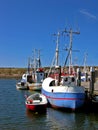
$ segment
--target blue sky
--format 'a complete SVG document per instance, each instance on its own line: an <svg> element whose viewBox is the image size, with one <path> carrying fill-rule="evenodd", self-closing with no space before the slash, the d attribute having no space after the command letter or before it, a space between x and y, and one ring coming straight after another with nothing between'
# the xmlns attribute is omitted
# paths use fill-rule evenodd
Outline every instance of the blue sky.
<svg viewBox="0 0 98 130"><path fill-rule="evenodd" d="M79 50L79 52L73 52L73 63L79 65L83 65L84 54L87 53L87 65L98 65L98 1L94 0L0 0L0 67L27 67L28 59L28 57L32 57L33 55L32 51L35 49L40 49L41 51L41 56L42 66L50 66L55 52L55 37L51 34L56 33L60 30L64 30L66 28L68 31L71 27L74 31L80 30L80 35L73 35L73 50ZM67 52L63 51L64 47L68 46L69 44L69 38L68 36L64 36L61 41L60 43L61 61L63 64L63 60L66 58Z"/></svg>

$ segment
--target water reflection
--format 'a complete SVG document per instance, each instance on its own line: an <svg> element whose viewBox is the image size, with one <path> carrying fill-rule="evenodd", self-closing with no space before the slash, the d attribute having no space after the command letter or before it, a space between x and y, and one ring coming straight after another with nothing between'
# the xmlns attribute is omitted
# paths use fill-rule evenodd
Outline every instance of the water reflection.
<svg viewBox="0 0 98 130"><path fill-rule="evenodd" d="M26 110L26 114L28 118L32 119L36 117L45 116L46 116L46 111L44 110L45 111L40 110L42 111L34 111L34 112L27 109Z"/></svg>
<svg viewBox="0 0 98 130"><path fill-rule="evenodd" d="M40 129L44 130L48 130L49 127L49 130L50 130L49 126L47 129L46 115L46 114L45 110L44 112L34 112L27 110L26 109L26 114L29 120L29 124L31 124L32 128L31 126L32 130L40 130Z"/></svg>
<svg viewBox="0 0 98 130"><path fill-rule="evenodd" d="M81 112L76 113L66 112L55 110L51 108L48 108L47 113L47 118L48 122L51 122L51 130L57 129L58 130L84 130L88 129L93 130L98 128L98 121L96 123L96 120L94 119L91 120L91 118L94 117L95 119L95 114L94 116L92 116L92 113L91 115L87 115L84 113L79 113ZM98 116L97 118L98 119Z"/></svg>
<svg viewBox="0 0 98 130"><path fill-rule="evenodd" d="M63 129L61 130L73 128L73 125L75 129L75 124L74 126L75 122L75 113L67 113L59 111L49 108L47 112L47 121L48 119L51 123L51 127L53 127L50 129L58 129L60 130Z"/></svg>

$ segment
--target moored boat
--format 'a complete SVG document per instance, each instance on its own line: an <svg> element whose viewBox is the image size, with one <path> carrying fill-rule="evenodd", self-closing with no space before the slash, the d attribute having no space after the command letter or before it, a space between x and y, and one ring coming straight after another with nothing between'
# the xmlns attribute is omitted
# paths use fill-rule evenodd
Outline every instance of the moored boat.
<svg viewBox="0 0 98 130"><path fill-rule="evenodd" d="M22 77L21 81L16 84L16 88L19 89L23 90L24 89L37 90L41 90L42 84L43 78L44 80L45 74L43 68L41 66L40 53L39 55L40 51L38 54L38 57L35 57L36 55L35 56L35 52L34 50L34 58L31 60L29 58L28 64L28 68L27 72L22 75Z"/></svg>
<svg viewBox="0 0 98 130"><path fill-rule="evenodd" d="M28 87L28 83L23 80L22 80L16 84L16 88L20 90L28 90L29 88Z"/></svg>
<svg viewBox="0 0 98 130"><path fill-rule="evenodd" d="M32 82L28 82L28 86L29 90L31 90L40 91L42 87L42 83L45 76L44 77L44 72L42 68L38 68L39 69L35 69L37 70L32 73Z"/></svg>
<svg viewBox="0 0 98 130"><path fill-rule="evenodd" d="M55 108L69 108L73 110L75 110L75 109L80 107L84 104L85 96L85 91L84 87L75 85L75 81L74 77L70 77L66 76L68 77L63 77L63 80L65 80L63 84L61 83L60 85L56 85L56 80L50 77L46 78L43 82L42 87L42 92L47 98L51 106ZM68 80L70 81L66 81L66 79Z"/></svg>
<svg viewBox="0 0 98 130"><path fill-rule="evenodd" d="M42 111L46 109L47 105L47 98L42 94L39 93L35 93L26 98L25 104L27 109L31 110L32 111Z"/></svg>
<svg viewBox="0 0 98 130"><path fill-rule="evenodd" d="M74 110L78 108L83 106L85 99L85 89L84 87L79 85L78 83L77 85L77 79L76 75L70 73L71 71L67 74L65 74L61 72L61 68L58 64L58 56L59 58L58 54L59 50L58 45L58 41L60 34L61 33L58 33L57 38L56 53L55 55L56 59L56 63L54 68L58 69L57 70L56 74L52 74L52 78L51 76L46 78L46 80L45 78L42 84L42 94L43 94L47 97L48 101L52 107L57 108L68 108ZM70 45L67 58L67 61L69 56L70 62L69 69L70 71L71 69L72 61L71 57L72 51L71 53L72 49L72 33L75 33L71 30L67 32L70 33ZM58 71L58 75L57 73Z"/></svg>
<svg viewBox="0 0 98 130"><path fill-rule="evenodd" d="M40 91L41 91L42 85L42 83L38 83L36 82L34 83L28 83L28 86L29 90Z"/></svg>

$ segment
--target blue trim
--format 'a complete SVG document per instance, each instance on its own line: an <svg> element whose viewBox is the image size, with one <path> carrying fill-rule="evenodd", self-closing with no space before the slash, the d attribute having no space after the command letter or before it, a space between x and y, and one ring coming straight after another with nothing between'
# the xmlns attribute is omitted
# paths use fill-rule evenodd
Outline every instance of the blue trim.
<svg viewBox="0 0 98 130"><path fill-rule="evenodd" d="M60 107L66 108L77 109L75 108L81 107L84 103L85 97L85 93L56 93L48 92L42 89L42 93L46 96L50 104L54 106L58 107L62 108Z"/></svg>

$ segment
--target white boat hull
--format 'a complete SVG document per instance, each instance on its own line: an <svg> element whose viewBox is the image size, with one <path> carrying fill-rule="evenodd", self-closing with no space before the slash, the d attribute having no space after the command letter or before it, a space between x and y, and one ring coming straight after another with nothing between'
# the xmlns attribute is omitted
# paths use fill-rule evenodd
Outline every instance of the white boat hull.
<svg viewBox="0 0 98 130"><path fill-rule="evenodd" d="M83 106L85 99L85 91L83 87L81 86L66 86L68 85L64 86L49 86L50 82L54 80L51 78L47 78L43 81L42 88L42 94L43 94L47 97L48 101L52 107L59 108L69 108L74 110L82 106Z"/></svg>
<svg viewBox="0 0 98 130"><path fill-rule="evenodd" d="M28 86L25 82L23 86L21 83L22 82L20 82L16 84L16 88L22 90L27 90L28 88Z"/></svg>
<svg viewBox="0 0 98 130"><path fill-rule="evenodd" d="M33 90L40 91L42 87L42 83L28 83L28 86L29 90Z"/></svg>
<svg viewBox="0 0 98 130"><path fill-rule="evenodd" d="M31 95L26 99L25 104L26 104L26 108L32 111L38 111L45 110L47 106L47 98L42 94L36 93Z"/></svg>

